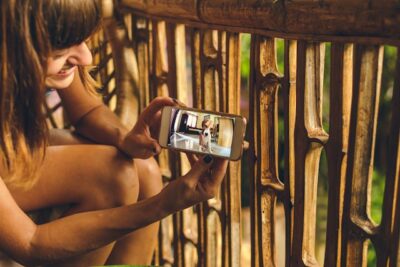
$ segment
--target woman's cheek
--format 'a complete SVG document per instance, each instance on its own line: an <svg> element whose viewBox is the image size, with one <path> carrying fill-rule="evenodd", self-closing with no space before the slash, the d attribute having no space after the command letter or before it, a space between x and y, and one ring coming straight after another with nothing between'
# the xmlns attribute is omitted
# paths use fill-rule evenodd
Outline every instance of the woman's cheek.
<svg viewBox="0 0 400 267"><path fill-rule="evenodd" d="M62 68L65 63L65 60L62 61L58 60L48 60L47 65L47 75L54 75L58 73Z"/></svg>

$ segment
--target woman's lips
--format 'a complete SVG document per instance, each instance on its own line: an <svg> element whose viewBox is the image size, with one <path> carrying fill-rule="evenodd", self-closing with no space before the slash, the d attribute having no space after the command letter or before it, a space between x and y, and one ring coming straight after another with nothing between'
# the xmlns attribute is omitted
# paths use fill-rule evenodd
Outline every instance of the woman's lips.
<svg viewBox="0 0 400 267"><path fill-rule="evenodd" d="M56 76L63 77L69 76L71 74L75 71L76 66L72 66L72 67L65 69L63 69L56 74Z"/></svg>

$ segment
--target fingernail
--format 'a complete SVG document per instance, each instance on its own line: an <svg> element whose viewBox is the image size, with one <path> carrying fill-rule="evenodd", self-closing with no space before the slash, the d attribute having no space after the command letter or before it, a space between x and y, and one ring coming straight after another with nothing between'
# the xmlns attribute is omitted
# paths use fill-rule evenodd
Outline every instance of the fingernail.
<svg viewBox="0 0 400 267"><path fill-rule="evenodd" d="M211 161L212 163L213 157L210 155L206 155L203 159L203 161L207 164L209 164Z"/></svg>

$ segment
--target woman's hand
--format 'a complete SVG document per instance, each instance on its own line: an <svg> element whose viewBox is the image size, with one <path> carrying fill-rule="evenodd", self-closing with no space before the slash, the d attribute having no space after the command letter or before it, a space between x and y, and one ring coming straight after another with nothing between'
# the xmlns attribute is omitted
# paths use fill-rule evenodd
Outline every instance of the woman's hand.
<svg viewBox="0 0 400 267"><path fill-rule="evenodd" d="M133 129L124 136L122 138L119 148L124 152L132 157L145 159L160 153L161 148L156 138L158 137L158 133L161 121L161 111L164 106L173 106L178 104L173 99L166 97L157 97L146 107L140 115Z"/></svg>
<svg viewBox="0 0 400 267"><path fill-rule="evenodd" d="M196 159L192 158L193 163L191 170L185 175L169 183L160 194L163 196L163 202L162 204L164 212L173 213L217 196L228 165L228 161L223 159L217 158L213 159L213 156L208 155L200 159Z"/></svg>

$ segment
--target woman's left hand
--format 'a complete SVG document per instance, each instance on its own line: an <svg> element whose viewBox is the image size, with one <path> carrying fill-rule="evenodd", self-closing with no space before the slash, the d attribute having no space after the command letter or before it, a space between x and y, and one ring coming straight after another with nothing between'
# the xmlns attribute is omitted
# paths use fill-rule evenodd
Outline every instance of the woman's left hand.
<svg viewBox="0 0 400 267"><path fill-rule="evenodd" d="M161 149L157 139L161 120L161 111L164 106L173 106L178 104L171 98L167 97L157 97L147 106L139 116L134 128L124 136L119 146L122 151L132 157L145 159L160 153Z"/></svg>

